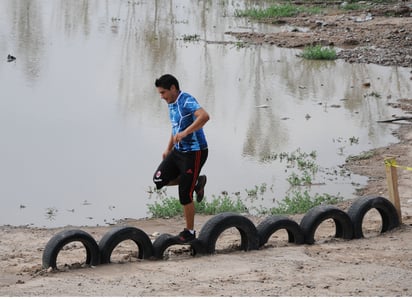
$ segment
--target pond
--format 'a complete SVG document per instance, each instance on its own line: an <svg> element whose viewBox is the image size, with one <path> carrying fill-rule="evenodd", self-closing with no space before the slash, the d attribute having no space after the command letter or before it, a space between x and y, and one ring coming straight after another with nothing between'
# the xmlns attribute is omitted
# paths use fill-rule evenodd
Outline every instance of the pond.
<svg viewBox="0 0 412 299"><path fill-rule="evenodd" d="M376 122L397 113L387 103L411 94L410 75L406 69L373 65L347 64L342 61L322 62L301 60L297 55L301 50L281 49L265 45L247 46L224 34L225 31L274 31L283 29L275 26L256 24L234 16L235 10L255 5L253 1L105 1L101 0L53 1L26 1L4 0L0 2L0 101L0 166L1 197L0 224L54 227L69 225L106 225L123 218L140 218L148 216L147 204L155 202L148 192L153 187L152 176L166 146L170 132L167 107L154 88L154 80L165 73L172 73L180 80L181 89L195 96L212 117L204 129L209 143L209 158L203 170L208 177L205 199L210 200L224 191L229 194L242 193L266 183L269 188L260 204L269 208L291 191L286 166L275 158L278 153L316 152L316 163L324 170L310 191L352 198L355 190L366 183L366 178L355 175L336 175L347 156L396 142L392 133L396 126ZM168 187L167 196L177 196L176 188ZM6 61L9 53L17 58L11 62Z"/></svg>

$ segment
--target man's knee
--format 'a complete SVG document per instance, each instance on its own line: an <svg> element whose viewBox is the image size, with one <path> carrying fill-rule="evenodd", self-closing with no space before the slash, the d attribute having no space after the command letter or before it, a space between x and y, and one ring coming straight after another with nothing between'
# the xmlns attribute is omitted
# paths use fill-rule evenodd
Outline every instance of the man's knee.
<svg viewBox="0 0 412 299"><path fill-rule="evenodd" d="M162 172L158 171L154 174L153 179L153 181L156 186L157 189L160 189L168 183L166 182L165 182L161 175L161 173Z"/></svg>
<svg viewBox="0 0 412 299"><path fill-rule="evenodd" d="M190 192L190 190L179 189L179 200L182 205L186 205L191 203L193 200L193 192Z"/></svg>
<svg viewBox="0 0 412 299"><path fill-rule="evenodd" d="M192 201L191 197L189 196L183 196L185 197L179 196L179 200L181 204L182 206L183 204L183 206L191 203Z"/></svg>

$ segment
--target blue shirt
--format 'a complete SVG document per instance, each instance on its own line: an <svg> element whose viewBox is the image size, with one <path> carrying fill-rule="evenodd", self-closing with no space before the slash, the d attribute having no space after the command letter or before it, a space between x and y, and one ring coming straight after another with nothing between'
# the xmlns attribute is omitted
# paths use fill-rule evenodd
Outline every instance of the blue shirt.
<svg viewBox="0 0 412 299"><path fill-rule="evenodd" d="M201 107L195 98L189 94L184 92L180 92L179 96L174 103L168 104L169 110L169 116L171 121L172 127L172 132L173 136L180 132L184 131L188 127L194 122L196 118L194 114L195 111L201 108ZM174 145L175 149L183 152L194 151L202 150L207 148L207 142L202 128L188 135L179 142Z"/></svg>

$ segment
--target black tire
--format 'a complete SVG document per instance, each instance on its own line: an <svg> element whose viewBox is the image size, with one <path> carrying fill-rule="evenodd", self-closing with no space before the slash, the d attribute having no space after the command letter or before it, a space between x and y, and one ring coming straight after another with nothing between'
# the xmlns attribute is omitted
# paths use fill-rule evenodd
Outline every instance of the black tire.
<svg viewBox="0 0 412 299"><path fill-rule="evenodd" d="M205 254L205 247L202 241L198 239L196 239L191 242L190 241L191 249L191 255L194 256L198 254Z"/></svg>
<svg viewBox="0 0 412 299"><path fill-rule="evenodd" d="M217 240L221 233L225 230L233 227L237 228L240 233L241 237L241 249L246 251L250 250L254 250L259 248L259 237L255 225L247 218L241 215L234 213L229 212L225 212L217 215L207 221L204 225L201 230L198 238L204 245L204 249L206 254L214 254Z"/></svg>
<svg viewBox="0 0 412 299"><path fill-rule="evenodd" d="M183 244L178 238L178 237L170 234L164 233L159 236L153 243L153 257L156 259L163 259L165 250L171 246L176 245L189 245L190 247L191 255L194 256L197 254L201 254L204 253L204 246L202 242L198 239L196 239L187 243Z"/></svg>
<svg viewBox="0 0 412 299"><path fill-rule="evenodd" d="M86 264L93 266L98 265L100 260L99 255L99 248L94 238L89 234L81 230L75 229L68 229L60 232L54 235L48 242L44 250L42 260L42 264L43 268L47 269L51 267L54 269L57 269L57 257L62 248L69 243L78 241L82 243L86 250Z"/></svg>
<svg viewBox="0 0 412 299"><path fill-rule="evenodd" d="M288 242L298 244L304 244L305 241L304 234L301 228L298 223L291 219L285 216L277 215L267 216L257 227L257 230L259 238L259 247L260 247L266 244L271 236L277 231L281 229L285 229L288 234Z"/></svg>
<svg viewBox="0 0 412 299"><path fill-rule="evenodd" d="M181 242L178 241L176 236L174 236L170 234L164 233L157 237L153 243L153 257L156 259L163 259L165 250L169 247L173 245L181 245Z"/></svg>
<svg viewBox="0 0 412 299"><path fill-rule="evenodd" d="M382 219L381 233L395 228L400 225L400 220L396 209L394 205L387 199L382 197L372 196L366 196L358 199L352 204L348 211L348 214L352 221L354 234L354 238L358 239L364 237L362 227L364 217L366 213L370 210L374 208L379 212Z"/></svg>
<svg viewBox="0 0 412 299"><path fill-rule="evenodd" d="M333 219L336 227L335 237L349 240L353 238L353 228L351 220L347 213L336 207L331 205L321 205L313 208L308 211L301 220L300 225L304 234L306 244L314 244L315 242L314 236L317 229L320 224L325 220L329 219Z"/></svg>
<svg viewBox="0 0 412 299"><path fill-rule="evenodd" d="M110 263L111 256L113 251L117 245L124 241L128 240L132 240L138 247L138 259L146 259L150 258L153 254L153 248L151 240L145 232L135 227L115 227L103 236L99 243L100 255L100 262L103 264Z"/></svg>

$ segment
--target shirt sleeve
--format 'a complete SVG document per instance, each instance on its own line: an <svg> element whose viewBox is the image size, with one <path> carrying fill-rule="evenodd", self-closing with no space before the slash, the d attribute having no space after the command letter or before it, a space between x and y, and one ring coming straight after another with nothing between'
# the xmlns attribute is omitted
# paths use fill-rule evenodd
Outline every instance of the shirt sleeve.
<svg viewBox="0 0 412 299"><path fill-rule="evenodd" d="M188 97L186 101L185 100L184 108L191 113L192 113L201 108L200 104L199 104L195 98L191 96L192 97Z"/></svg>

